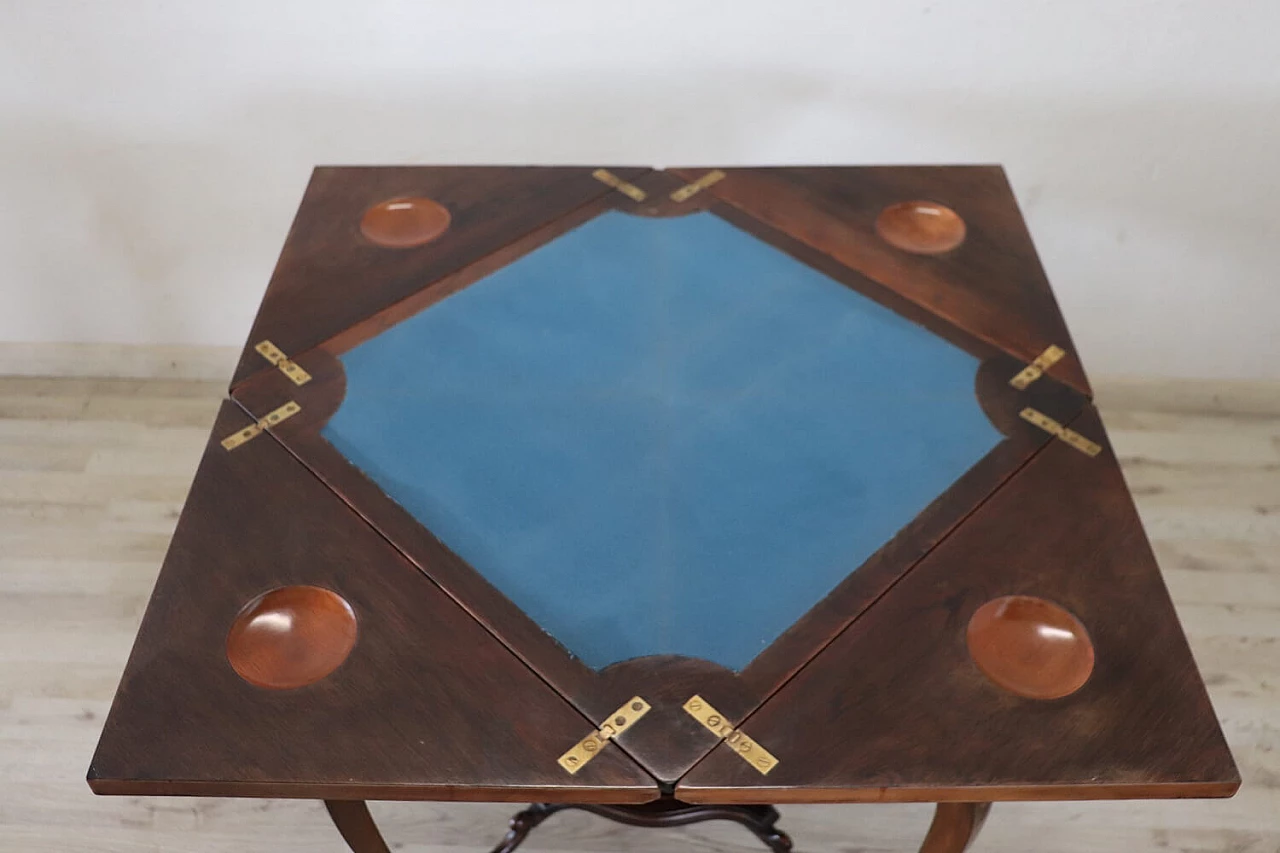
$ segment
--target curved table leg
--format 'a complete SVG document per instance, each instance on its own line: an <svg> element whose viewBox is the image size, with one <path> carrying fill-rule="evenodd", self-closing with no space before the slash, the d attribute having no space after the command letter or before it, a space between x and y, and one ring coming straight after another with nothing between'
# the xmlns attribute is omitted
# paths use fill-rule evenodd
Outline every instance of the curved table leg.
<svg viewBox="0 0 1280 853"><path fill-rule="evenodd" d="M325 805L334 824L353 853L390 853L389 849L376 826L364 801L326 800Z"/></svg>
<svg viewBox="0 0 1280 853"><path fill-rule="evenodd" d="M939 803L925 839L920 849L920 853L963 853L977 835L991 808L991 803Z"/></svg>

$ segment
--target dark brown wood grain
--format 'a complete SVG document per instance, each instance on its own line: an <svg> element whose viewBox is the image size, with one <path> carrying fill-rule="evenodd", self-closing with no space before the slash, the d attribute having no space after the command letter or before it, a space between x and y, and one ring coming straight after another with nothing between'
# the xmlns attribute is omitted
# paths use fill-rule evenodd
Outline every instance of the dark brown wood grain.
<svg viewBox="0 0 1280 853"><path fill-rule="evenodd" d="M1056 440L744 723L741 729L777 756L779 763L766 778L721 745L680 781L676 796L694 802L966 801L973 800L1228 796L1240 781L1111 448L1093 459ZM974 611L993 598L1017 594L1041 597L1066 608L1085 625L1097 654L1093 674L1080 690L1057 700L1019 698L991 682L968 656L964 633ZM1072 425L1094 441L1107 445L1101 421L1090 407Z"/></svg>
<svg viewBox="0 0 1280 853"><path fill-rule="evenodd" d="M233 403L220 412L90 769L89 784L98 793L397 799L450 799L645 802L658 796L658 785L616 746L609 745L574 776L561 769L556 758L595 728L293 459L270 435L260 435L229 453L217 441L250 422ZM333 591L348 602L358 618L358 639L348 658L325 679L298 689L274 690L254 686L238 676L226 658L226 636L242 607L267 589L305 584Z"/></svg>
<svg viewBox="0 0 1280 853"><path fill-rule="evenodd" d="M706 191L750 216L826 254L984 340L1028 362L1053 343L1069 353L1049 373L1088 395L1089 385L1003 170L997 166L841 167L727 169L728 176ZM966 238L959 247L938 255L910 254L887 244L875 231L875 220L888 205L913 200L938 201L960 214L966 222ZM699 169L678 169L677 174L690 179L703 172Z"/></svg>
<svg viewBox="0 0 1280 853"><path fill-rule="evenodd" d="M268 338L292 358L442 277L487 256L508 243L594 199L616 192L592 177L593 167L320 167L315 170L288 235L233 378L233 385L270 366L252 347ZM365 212L382 201L405 197L423 197L444 205L452 218L447 230L429 243L409 248L390 248L373 243L360 232ZM614 169L620 177L634 179L648 173L646 168Z"/></svg>

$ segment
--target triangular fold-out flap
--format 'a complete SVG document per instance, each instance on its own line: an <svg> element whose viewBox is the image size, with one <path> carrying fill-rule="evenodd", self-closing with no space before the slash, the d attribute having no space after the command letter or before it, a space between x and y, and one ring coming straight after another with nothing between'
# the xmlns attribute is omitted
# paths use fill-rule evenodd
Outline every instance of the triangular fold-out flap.
<svg viewBox="0 0 1280 853"><path fill-rule="evenodd" d="M705 192L845 264L965 330L1029 363L1052 345L1066 352L1047 372L1088 395L1088 382L1003 169L998 166L886 166L882 167L810 167L725 169L725 177L708 187ZM676 169L676 174L693 181L706 170ZM949 231L934 221L956 214ZM886 231L900 242L896 246L884 237Z"/></svg>
<svg viewBox="0 0 1280 853"><path fill-rule="evenodd" d="M743 724L736 742L733 734L680 781L675 795L683 800L752 802L1009 800L1230 796L1240 780L1097 412L1090 408L1070 427L1104 447L1093 459L1063 441L1055 441ZM742 759L742 744L755 742L778 760L766 775Z"/></svg>
<svg viewBox="0 0 1280 853"><path fill-rule="evenodd" d="M315 169L268 286L233 378L233 385L271 365L255 347L266 340L287 357L296 356L443 277L481 259L531 231L614 189L590 167L490 167L319 167ZM650 172L646 167L603 170L616 181L633 180Z"/></svg>
<svg viewBox="0 0 1280 853"><path fill-rule="evenodd" d="M400 799L549 800L644 802L658 797L657 784L618 747L607 743L572 775L557 760L595 728L298 463L270 434L259 432L228 451L220 440L253 428L253 421L230 401L221 409L89 771L89 782L97 793Z"/></svg>

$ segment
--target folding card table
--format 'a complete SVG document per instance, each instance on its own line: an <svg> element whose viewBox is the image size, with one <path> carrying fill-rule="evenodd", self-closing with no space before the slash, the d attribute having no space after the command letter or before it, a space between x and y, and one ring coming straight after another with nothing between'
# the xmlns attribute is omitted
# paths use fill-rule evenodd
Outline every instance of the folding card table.
<svg viewBox="0 0 1280 853"><path fill-rule="evenodd" d="M314 173L215 424L88 775L98 794L320 798L356 853L387 850L363 803L368 799L530 801L498 849L510 850L544 817L571 806L643 826L735 819L780 853L791 843L775 825L777 803L939 802L925 851L963 851L994 801L1230 796L1239 779L1090 394L1090 388L1001 168L967 167L710 169L576 168L320 168Z"/></svg>

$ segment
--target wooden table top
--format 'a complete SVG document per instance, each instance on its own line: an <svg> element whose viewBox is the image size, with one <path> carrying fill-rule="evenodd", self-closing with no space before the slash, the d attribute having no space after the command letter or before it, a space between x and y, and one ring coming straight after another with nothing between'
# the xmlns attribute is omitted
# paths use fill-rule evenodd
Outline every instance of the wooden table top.
<svg viewBox="0 0 1280 853"><path fill-rule="evenodd" d="M689 802L851 802L1229 796L1240 782L1003 170L968 166L750 169L526 168L322 168L315 171L210 438L88 776L97 793L641 803L669 793Z"/></svg>

